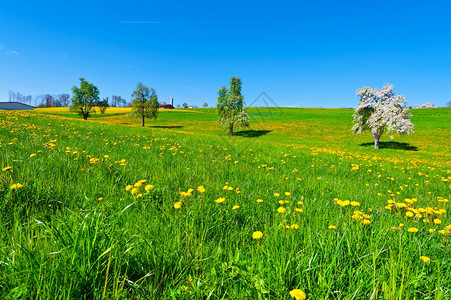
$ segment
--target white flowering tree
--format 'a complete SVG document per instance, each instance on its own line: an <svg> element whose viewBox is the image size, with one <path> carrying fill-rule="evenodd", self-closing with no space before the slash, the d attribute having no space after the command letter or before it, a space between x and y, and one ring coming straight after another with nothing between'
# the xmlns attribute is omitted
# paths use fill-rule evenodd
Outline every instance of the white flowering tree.
<svg viewBox="0 0 451 300"><path fill-rule="evenodd" d="M410 119L411 114L405 105L406 101L403 95L399 95L395 96L394 87L390 84L385 84L381 90L368 87L364 87L358 90L356 95L360 97L360 101L355 111L353 117L354 124L353 129L354 133L359 134L368 129L373 134L374 140L374 148L379 150L379 139L384 132L396 132L399 134L408 134L413 133L413 125Z"/></svg>

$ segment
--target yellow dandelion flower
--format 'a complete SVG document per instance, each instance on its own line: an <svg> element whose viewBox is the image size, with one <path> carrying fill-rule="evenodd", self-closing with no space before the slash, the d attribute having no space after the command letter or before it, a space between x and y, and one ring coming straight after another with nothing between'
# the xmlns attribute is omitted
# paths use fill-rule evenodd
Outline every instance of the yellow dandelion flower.
<svg viewBox="0 0 451 300"><path fill-rule="evenodd" d="M136 194L138 191L138 189L136 188L132 188L134 189L130 189L132 190L130 191L132 195Z"/></svg>
<svg viewBox="0 0 451 300"><path fill-rule="evenodd" d="M138 188L142 186L142 183L140 182L138 182L133 185L135 186L133 187Z"/></svg>
<svg viewBox="0 0 451 300"><path fill-rule="evenodd" d="M263 237L263 233L260 231L255 231L254 233L253 231L252 237L253 239L257 239L257 240L262 238Z"/></svg>
<svg viewBox="0 0 451 300"><path fill-rule="evenodd" d="M274 193L275 198L276 197L279 197L281 195L278 193Z"/></svg>
<svg viewBox="0 0 451 300"><path fill-rule="evenodd" d="M414 215L414 213L410 211L407 211L405 215L408 217L413 217Z"/></svg>
<svg viewBox="0 0 451 300"><path fill-rule="evenodd" d="M11 187L11 189L15 190L19 189L23 187L23 185L19 183L15 183L17 184L12 184Z"/></svg>
<svg viewBox="0 0 451 300"><path fill-rule="evenodd" d="M98 201L101 201L105 198L101 197L100 197L99 196Z"/></svg>
<svg viewBox="0 0 451 300"><path fill-rule="evenodd" d="M426 256L420 256L420 259L425 263L429 263L430 262L430 258Z"/></svg>
<svg viewBox="0 0 451 300"><path fill-rule="evenodd" d="M146 185L145 188L146 191L149 191L153 189L155 187L152 185Z"/></svg>
<svg viewBox="0 0 451 300"><path fill-rule="evenodd" d="M291 197L291 192L285 192L285 196L289 197L290 195Z"/></svg>
<svg viewBox="0 0 451 300"><path fill-rule="evenodd" d="M10 170L14 167L10 166L5 166L7 167L2 168L2 171L5 171Z"/></svg>
<svg viewBox="0 0 451 300"><path fill-rule="evenodd" d="M142 184L146 183L147 180L139 180L138 182Z"/></svg>
<svg viewBox="0 0 451 300"><path fill-rule="evenodd" d="M401 222L399 225L399 228L403 228L404 226L403 222L402 224Z"/></svg>
<svg viewBox="0 0 451 300"><path fill-rule="evenodd" d="M139 193L139 195L138 193L136 197L138 198L142 198L143 194L141 193Z"/></svg>
<svg viewBox="0 0 451 300"><path fill-rule="evenodd" d="M264 201L261 199L257 199L256 202L258 203L262 203Z"/></svg>
<svg viewBox="0 0 451 300"><path fill-rule="evenodd" d="M330 225L329 224L328 229L333 230L337 228L335 225Z"/></svg>
<svg viewBox="0 0 451 300"><path fill-rule="evenodd" d="M285 203L285 201L284 200L280 200L277 202L281 205Z"/></svg>
<svg viewBox="0 0 451 300"><path fill-rule="evenodd" d="M346 206L350 205L350 201L349 200L341 201L343 200L338 200L337 203L339 205L342 207L346 207Z"/></svg>
<svg viewBox="0 0 451 300"><path fill-rule="evenodd" d="M280 207L277 209L277 213L278 212L282 214L286 212L286 209L284 207Z"/></svg>
<svg viewBox="0 0 451 300"><path fill-rule="evenodd" d="M297 224L292 224L291 227L291 229L299 229L299 225Z"/></svg>
<svg viewBox="0 0 451 300"><path fill-rule="evenodd" d="M232 208L232 210L236 210L240 208L240 206L236 205L235 204Z"/></svg>
<svg viewBox="0 0 451 300"><path fill-rule="evenodd" d="M362 222L362 224L367 225L368 225L372 222L370 220L366 219L365 218Z"/></svg>
<svg viewBox="0 0 451 300"><path fill-rule="evenodd" d="M295 208L295 211L301 213L303 212L303 209L297 208Z"/></svg>
<svg viewBox="0 0 451 300"><path fill-rule="evenodd" d="M409 227L407 231L411 233L416 233L420 230L414 227Z"/></svg>
<svg viewBox="0 0 451 300"><path fill-rule="evenodd" d="M235 189L234 188L230 186L229 186L227 190L231 191Z"/></svg>
<svg viewBox="0 0 451 300"><path fill-rule="evenodd" d="M175 203L174 206L175 209L180 209L182 205L182 203L183 202L179 201Z"/></svg>
<svg viewBox="0 0 451 300"><path fill-rule="evenodd" d="M215 200L216 203L220 203L219 204L224 202L225 200L225 198L219 198Z"/></svg>
<svg viewBox="0 0 451 300"><path fill-rule="evenodd" d="M203 187L205 186L203 186L202 185L198 187L197 190L199 192L202 194L207 190Z"/></svg>
<svg viewBox="0 0 451 300"><path fill-rule="evenodd" d="M297 300L304 300L306 299L306 295L302 290L298 289L294 289L289 292L289 295Z"/></svg>
<svg viewBox="0 0 451 300"><path fill-rule="evenodd" d="M36 156L35 152L34 154L33 152L32 155L31 153L29 157L32 158Z"/></svg>
<svg viewBox="0 0 451 300"><path fill-rule="evenodd" d="M437 224L438 225L442 223L443 222L439 219L435 219L433 220L434 224Z"/></svg>
<svg viewBox="0 0 451 300"><path fill-rule="evenodd" d="M356 201L351 201L350 204L352 206L360 206L360 203Z"/></svg>
<svg viewBox="0 0 451 300"><path fill-rule="evenodd" d="M428 230L430 234L431 232L431 234L435 232L435 229L429 229L430 230Z"/></svg>

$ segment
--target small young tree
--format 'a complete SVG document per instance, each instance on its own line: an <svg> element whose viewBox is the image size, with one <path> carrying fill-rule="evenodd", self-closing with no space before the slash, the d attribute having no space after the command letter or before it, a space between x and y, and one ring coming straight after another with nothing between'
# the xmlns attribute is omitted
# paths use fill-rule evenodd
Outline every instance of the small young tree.
<svg viewBox="0 0 451 300"><path fill-rule="evenodd" d="M104 100L98 101L97 105L99 108L101 114L104 114L107 108L109 108L109 99L107 96L106 98L102 99Z"/></svg>
<svg viewBox="0 0 451 300"><path fill-rule="evenodd" d="M88 120L87 119L92 111L93 114L95 111L95 106L99 100L99 91L97 87L92 84L88 82L83 78L80 78L80 88L73 86L72 90L73 94L72 99L72 104L70 108L71 111L76 112L83 116L84 120Z"/></svg>
<svg viewBox="0 0 451 300"><path fill-rule="evenodd" d="M360 101L355 111L353 117L354 122L353 131L358 134L366 130L370 130L374 138L374 148L379 150L379 140L384 131L390 132L395 131L399 134L408 134L413 133L413 125L410 119L411 115L408 108L404 106L406 101L403 95L399 95L395 96L394 87L390 84L385 84L381 90L370 88L372 87L364 87L358 90L356 95L360 97Z"/></svg>
<svg viewBox="0 0 451 300"><path fill-rule="evenodd" d="M131 95L132 97L132 110L131 114L134 116L141 117L142 119L142 126L146 125L145 124L144 118L152 118L156 119L157 117L159 106L158 100L155 89L151 88L151 89L139 82L136 88Z"/></svg>
<svg viewBox="0 0 451 300"><path fill-rule="evenodd" d="M208 108L208 105L205 101L202 105L202 107L206 108L207 106Z"/></svg>
<svg viewBox="0 0 451 300"><path fill-rule="evenodd" d="M249 127L249 117L244 108L244 104L243 97L241 94L241 89L242 83L240 78L234 77L230 77L230 88L228 89L224 86L219 89L218 93L217 114L220 116L218 121L221 126L229 128L229 135L232 136L234 128Z"/></svg>

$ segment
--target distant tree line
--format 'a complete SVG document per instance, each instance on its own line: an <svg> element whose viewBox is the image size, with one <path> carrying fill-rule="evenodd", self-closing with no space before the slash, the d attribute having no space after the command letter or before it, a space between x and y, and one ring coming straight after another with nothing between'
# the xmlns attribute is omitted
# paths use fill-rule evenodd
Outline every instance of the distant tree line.
<svg viewBox="0 0 451 300"><path fill-rule="evenodd" d="M47 94L33 96L31 95L23 95L22 93L9 90L9 102L18 102L39 107L66 107L70 106L70 94L59 94L55 95Z"/></svg>
<svg viewBox="0 0 451 300"><path fill-rule="evenodd" d="M34 95L36 96L28 95L23 95L21 92L9 90L9 102L18 102L42 108L45 107L67 107L71 106L71 96L65 93L61 94L53 94ZM105 108L106 104L112 107L126 107L127 103L126 99L122 98L121 96L113 95L109 104L108 97L101 101L101 106ZM107 101L105 104L105 100Z"/></svg>
<svg viewBox="0 0 451 300"><path fill-rule="evenodd" d="M112 98L110 107L126 107L127 105L127 101L123 98L120 96L113 95Z"/></svg>

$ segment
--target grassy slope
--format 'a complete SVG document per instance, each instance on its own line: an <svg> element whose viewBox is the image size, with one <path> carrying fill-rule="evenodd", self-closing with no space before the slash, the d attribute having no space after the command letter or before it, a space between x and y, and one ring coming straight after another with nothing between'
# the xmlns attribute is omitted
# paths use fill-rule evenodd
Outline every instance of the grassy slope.
<svg viewBox="0 0 451 300"><path fill-rule="evenodd" d="M144 128L139 128L139 122L114 111L86 122L73 119L48 118L36 113L1 113L1 167L12 165L12 170L2 171L1 183L2 207L0 235L0 294L9 298L18 296L53 298L112 297L175 298L284 298L292 288L301 288L312 298L324 297L342 299L377 297L398 298L450 297L451 268L448 258L450 249L448 238L437 231L450 224L450 216L442 213L416 219L405 217L405 208L386 210L388 198L400 203L406 198L416 198L415 208L431 206L449 210L449 203L438 202L437 196L449 199L449 110L443 109L413 111L417 135L394 138L396 142L407 143L419 151L388 147L377 151L359 144L371 142L370 135L354 136L350 133L352 111L317 109L255 109L251 110L254 131L231 139L217 125L213 109L190 111L164 111ZM148 193L139 187L142 199L125 190L126 185L136 183L141 178L156 187ZM192 196L183 198L181 209L175 210L173 204L180 199L179 188L184 191L204 184L207 190L203 196L195 190ZM360 209L370 217L371 225L365 225L352 217L354 211ZM339 207L332 198L360 201L360 207ZM258 243L250 237L257 229L265 235ZM8 187L17 181L25 186L15 192ZM425 264L418 259L421 254L431 257L431 263ZM436 225L422 221L440 218L443 224ZM418 234L408 233L406 227L419 227ZM227 198L222 205L213 201L220 197ZM276 212L281 205L288 211L283 214ZM120 126L107 123L126 123L133 126ZM233 191L223 190L224 185L233 186ZM328 230L328 225L337 225L337 230ZM295 224L300 229L284 229ZM233 205L240 205L239 210L232 210ZM120 159L127 161L120 167ZM279 205L281 199L289 201Z"/></svg>
<svg viewBox="0 0 451 300"><path fill-rule="evenodd" d="M449 140L451 127L451 114L448 108L411 110L413 114L412 121L415 126L415 134L411 135L384 134L381 139L381 150L373 150L373 139L370 133L355 135L351 133L353 110L349 109L283 108L250 108L251 126L248 130L257 131L249 133L244 132L241 136L246 137L252 137L251 142L260 141L276 144L308 148L326 148L330 151L344 151L350 154L369 155L391 159L414 160L431 164L450 164ZM157 121L147 121L147 126L161 129L161 132L183 132L191 134L202 135L226 136L228 132L218 127L214 108L189 110L161 110ZM99 122L133 126L140 126L140 119L132 119L127 116L128 108L112 108L104 115L95 114L91 122ZM39 111L71 118L78 118L73 114L68 114L65 108Z"/></svg>

